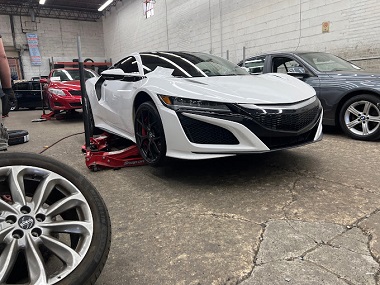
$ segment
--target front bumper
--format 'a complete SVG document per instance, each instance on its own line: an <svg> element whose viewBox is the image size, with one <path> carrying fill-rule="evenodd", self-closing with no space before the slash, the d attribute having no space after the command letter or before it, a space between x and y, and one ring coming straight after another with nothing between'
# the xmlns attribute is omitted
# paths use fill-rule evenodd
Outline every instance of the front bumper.
<svg viewBox="0 0 380 285"><path fill-rule="evenodd" d="M60 96L49 94L50 100L50 106L52 110L65 110L80 109L82 108L81 97L82 96Z"/></svg>
<svg viewBox="0 0 380 285"><path fill-rule="evenodd" d="M303 106L298 104L283 106L266 106L259 110L253 110L237 104L229 104L230 112L208 112L196 110L183 110L173 111L164 106L159 107L164 127L167 144L167 156L189 159L197 159L219 157L244 153L259 153L294 147L314 142L320 140L322 136L322 119L323 111L319 100L315 99L314 103Z"/></svg>

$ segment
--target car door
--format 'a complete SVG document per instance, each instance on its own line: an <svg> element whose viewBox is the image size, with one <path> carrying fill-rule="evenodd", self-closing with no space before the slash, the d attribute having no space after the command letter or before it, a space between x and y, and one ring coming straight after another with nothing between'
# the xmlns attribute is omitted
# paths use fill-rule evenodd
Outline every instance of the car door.
<svg viewBox="0 0 380 285"><path fill-rule="evenodd" d="M131 76L109 75L102 75L101 97L99 103L102 107L103 117L104 121L112 127L123 133L126 133L128 136L133 135L134 130L133 123L131 120L132 116L133 104L133 100L136 89L141 85L141 78L142 70L140 70L140 62L139 64L135 56L129 56L114 66L114 69L122 69L125 73L132 74L136 74L136 77Z"/></svg>
<svg viewBox="0 0 380 285"><path fill-rule="evenodd" d="M269 56L269 60L268 62L270 70L269 72L278 73L284 73L295 77L299 79L312 86L315 90L318 96L320 92L320 81L317 75L315 74L299 59L294 56L283 54L279 54L277 55L273 55Z"/></svg>

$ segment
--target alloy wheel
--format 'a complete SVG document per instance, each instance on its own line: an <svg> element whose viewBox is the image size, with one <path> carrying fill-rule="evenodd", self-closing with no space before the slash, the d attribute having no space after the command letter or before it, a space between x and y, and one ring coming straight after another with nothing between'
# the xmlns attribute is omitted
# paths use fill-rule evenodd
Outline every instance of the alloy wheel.
<svg viewBox="0 0 380 285"><path fill-rule="evenodd" d="M166 148L164 135L161 120L155 107L149 102L142 104L139 108L136 114L135 128L136 142L139 149L140 153L145 160L150 164L155 165L160 163L165 155Z"/></svg>
<svg viewBox="0 0 380 285"><path fill-rule="evenodd" d="M344 122L348 130L354 134L358 136L367 136L372 134L376 132L380 127L380 111L378 106L373 103L369 101L363 100L357 101L349 105L344 114Z"/></svg>
<svg viewBox="0 0 380 285"><path fill-rule="evenodd" d="M90 207L85 197L77 187L64 177L52 171L32 166L13 165L0 167L0 182L1 186L0 201L0 284L9 284L21 282L31 284L55 284L61 281L76 269L86 255L90 247L93 236L93 218Z"/></svg>

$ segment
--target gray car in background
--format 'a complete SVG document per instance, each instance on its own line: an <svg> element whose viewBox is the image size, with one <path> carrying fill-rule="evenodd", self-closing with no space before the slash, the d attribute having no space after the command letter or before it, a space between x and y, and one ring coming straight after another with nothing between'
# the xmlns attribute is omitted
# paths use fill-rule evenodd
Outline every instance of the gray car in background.
<svg viewBox="0 0 380 285"><path fill-rule="evenodd" d="M370 73L364 71L357 66L343 59L331 54L322 52L278 52L264 54L248 58L237 65L247 68L251 74L272 73L286 73L298 78L312 86L315 89L324 109L323 125L340 126L344 132L352 138L362 140L376 140L380 138L380 74Z"/></svg>

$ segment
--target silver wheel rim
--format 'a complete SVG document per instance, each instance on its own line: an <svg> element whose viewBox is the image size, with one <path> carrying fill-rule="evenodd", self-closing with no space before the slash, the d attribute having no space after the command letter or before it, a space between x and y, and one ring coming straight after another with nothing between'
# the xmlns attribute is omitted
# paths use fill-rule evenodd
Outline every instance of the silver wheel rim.
<svg viewBox="0 0 380 285"><path fill-rule="evenodd" d="M363 100L352 103L346 110L344 116L344 121L347 128L350 132L356 135L361 136L366 136L370 135L374 133L379 129L380 125L380 110L376 105L368 101Z"/></svg>
<svg viewBox="0 0 380 285"><path fill-rule="evenodd" d="M56 173L36 167L28 166L8 166L0 168L0 280L0 284L14 283L14 278L22 278L22 283L35 284L54 284L62 280L78 266L85 256L89 249L93 234L93 219L90 207L80 190L69 181ZM25 261L26 265L22 274L15 265L16 262Z"/></svg>

